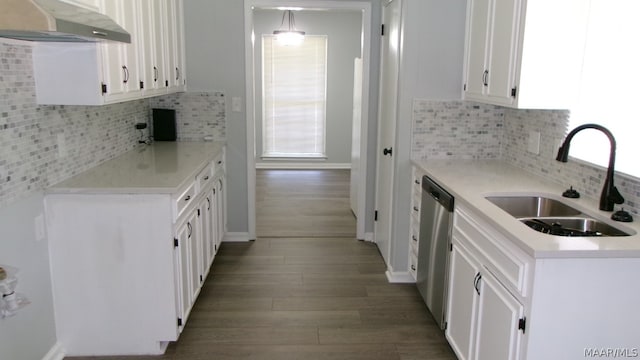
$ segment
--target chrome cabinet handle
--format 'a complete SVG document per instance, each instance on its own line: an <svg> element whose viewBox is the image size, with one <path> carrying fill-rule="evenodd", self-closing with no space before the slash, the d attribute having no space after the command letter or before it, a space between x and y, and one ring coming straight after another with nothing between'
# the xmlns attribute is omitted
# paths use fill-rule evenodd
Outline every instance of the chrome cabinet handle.
<svg viewBox="0 0 640 360"><path fill-rule="evenodd" d="M192 232L192 226L190 222L187 223L188 231L188 238L191 238Z"/></svg>
<svg viewBox="0 0 640 360"><path fill-rule="evenodd" d="M176 81L179 80L180 76L180 71L178 67L175 68L176 72L176 79L175 79Z"/></svg>
<svg viewBox="0 0 640 360"><path fill-rule="evenodd" d="M483 84L484 86L488 86L488 77L489 71L487 70L486 69L483 73Z"/></svg>
<svg viewBox="0 0 640 360"><path fill-rule="evenodd" d="M158 69L155 65L154 67L154 82L157 82L158 78Z"/></svg>

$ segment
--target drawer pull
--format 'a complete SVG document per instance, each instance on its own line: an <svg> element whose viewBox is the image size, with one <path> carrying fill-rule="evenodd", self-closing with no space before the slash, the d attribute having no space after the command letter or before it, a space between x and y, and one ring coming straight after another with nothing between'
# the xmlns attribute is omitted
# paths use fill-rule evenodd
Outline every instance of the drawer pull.
<svg viewBox="0 0 640 360"><path fill-rule="evenodd" d="M222 164L222 160L220 160L216 163L218 164Z"/></svg>
<svg viewBox="0 0 640 360"><path fill-rule="evenodd" d="M420 181L416 179L415 181L414 179L414 183L418 185L420 185Z"/></svg>
<svg viewBox="0 0 640 360"><path fill-rule="evenodd" d="M416 271L416 269L415 265L411 265L411 267L412 271Z"/></svg>
<svg viewBox="0 0 640 360"><path fill-rule="evenodd" d="M414 211L418 212L419 210L419 208L415 206L413 208Z"/></svg>
<svg viewBox="0 0 640 360"><path fill-rule="evenodd" d="M191 198L190 194L189 196L188 194L184 199L184 201L189 201Z"/></svg>
<svg viewBox="0 0 640 360"><path fill-rule="evenodd" d="M413 242L414 241L416 241L417 243L418 240L416 236L414 235L412 235Z"/></svg>
<svg viewBox="0 0 640 360"><path fill-rule="evenodd" d="M209 175L205 176L203 180L205 181L209 180L209 176L207 176Z"/></svg>

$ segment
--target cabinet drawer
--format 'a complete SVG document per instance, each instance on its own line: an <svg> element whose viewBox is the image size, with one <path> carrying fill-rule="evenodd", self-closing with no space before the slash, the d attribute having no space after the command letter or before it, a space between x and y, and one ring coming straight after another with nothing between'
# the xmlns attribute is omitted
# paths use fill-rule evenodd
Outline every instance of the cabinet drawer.
<svg viewBox="0 0 640 360"><path fill-rule="evenodd" d="M196 180L197 184L198 182L198 191L202 191L204 189L210 184L213 182L213 171L214 167L213 163L210 163L197 175Z"/></svg>
<svg viewBox="0 0 640 360"><path fill-rule="evenodd" d="M173 199L174 206L175 212L175 219L177 219L182 213L195 199L197 191L196 186L197 182L191 182L186 189L179 193L179 195Z"/></svg>
<svg viewBox="0 0 640 360"><path fill-rule="evenodd" d="M531 267L530 262L525 254L521 253L511 242L511 241L487 224L479 221L471 217L465 209L458 208L455 213L454 224L454 237L464 243L464 245L478 252L481 258L483 258L483 264L507 287L513 289L523 296L527 296L526 280Z"/></svg>
<svg viewBox="0 0 640 360"><path fill-rule="evenodd" d="M224 172L225 161L224 152L223 152L215 158L212 163L213 165L213 174L218 175Z"/></svg>

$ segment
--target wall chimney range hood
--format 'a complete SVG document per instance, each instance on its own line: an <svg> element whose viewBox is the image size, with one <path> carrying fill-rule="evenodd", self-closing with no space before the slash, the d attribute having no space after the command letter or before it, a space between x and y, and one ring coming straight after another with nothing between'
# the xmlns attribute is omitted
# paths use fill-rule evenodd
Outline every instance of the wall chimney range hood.
<svg viewBox="0 0 640 360"><path fill-rule="evenodd" d="M131 38L130 34L109 17L103 14L58 0L0 0L0 6L3 10L0 14L0 37L32 41L59 42L95 42L105 40L130 43Z"/></svg>

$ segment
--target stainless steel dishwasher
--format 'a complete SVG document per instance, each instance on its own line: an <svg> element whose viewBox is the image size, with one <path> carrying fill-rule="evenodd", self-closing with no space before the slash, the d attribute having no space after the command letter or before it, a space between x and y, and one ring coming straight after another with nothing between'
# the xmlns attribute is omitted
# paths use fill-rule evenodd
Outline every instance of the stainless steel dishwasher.
<svg viewBox="0 0 640 360"><path fill-rule="evenodd" d="M422 196L420 210L420 228L418 249L417 286L428 308L442 329L445 327L447 288L449 247L453 220L454 197L427 176L422 177Z"/></svg>

